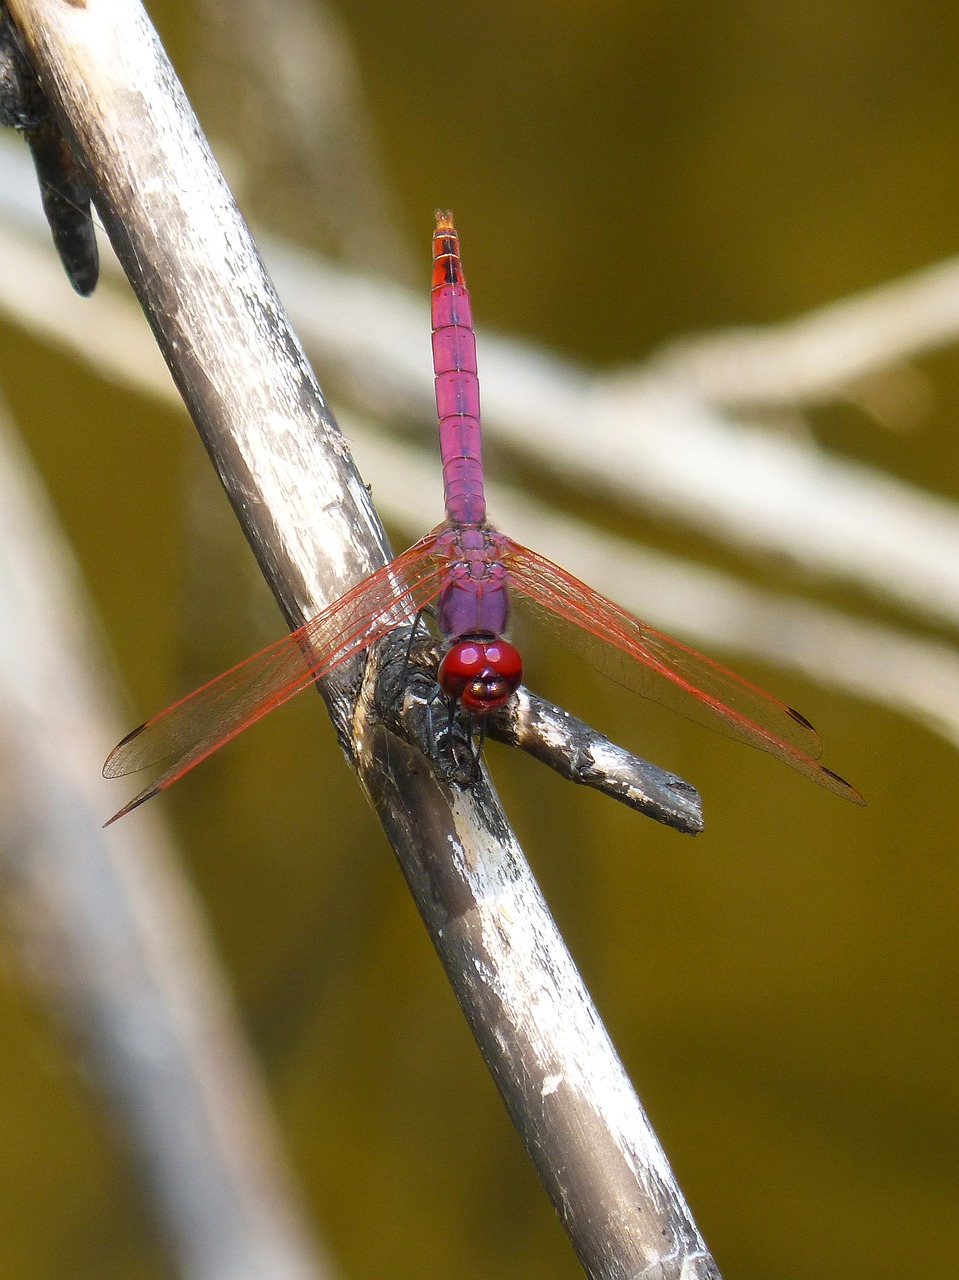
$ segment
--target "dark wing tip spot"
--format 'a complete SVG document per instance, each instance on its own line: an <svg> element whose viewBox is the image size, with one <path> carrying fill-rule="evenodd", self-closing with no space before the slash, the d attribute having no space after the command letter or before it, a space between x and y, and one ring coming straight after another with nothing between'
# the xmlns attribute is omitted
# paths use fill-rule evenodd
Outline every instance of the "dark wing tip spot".
<svg viewBox="0 0 959 1280"><path fill-rule="evenodd" d="M798 723L815 734L816 730L809 720L804 717L800 712L791 707L787 707L788 714Z"/></svg>
<svg viewBox="0 0 959 1280"><path fill-rule="evenodd" d="M123 807L102 825L104 829L131 812L147 801L151 799L159 793L159 788L149 788L140 794L133 800Z"/></svg>
<svg viewBox="0 0 959 1280"><path fill-rule="evenodd" d="M145 729L148 722L144 722L129 733L115 746L108 756L102 768L102 777L110 779L124 775L116 770L115 760L118 753L138 736Z"/></svg>
<svg viewBox="0 0 959 1280"><path fill-rule="evenodd" d="M847 798L860 806L865 807L866 802L859 792L840 775L834 771L824 766L821 766L824 773L841 785Z"/></svg>
<svg viewBox="0 0 959 1280"><path fill-rule="evenodd" d="M148 722L143 722L126 735L117 746L116 750L126 745L137 737L145 729Z"/></svg>

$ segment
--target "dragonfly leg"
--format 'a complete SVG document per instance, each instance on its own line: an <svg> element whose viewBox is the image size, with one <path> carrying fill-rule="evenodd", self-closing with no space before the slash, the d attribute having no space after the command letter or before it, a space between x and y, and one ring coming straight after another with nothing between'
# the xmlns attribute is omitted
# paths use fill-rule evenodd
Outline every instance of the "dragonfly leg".
<svg viewBox="0 0 959 1280"><path fill-rule="evenodd" d="M413 631L409 635L398 629L384 639L383 658L377 680L375 703L378 714L388 729L412 745L433 764L439 777L448 784L465 789L473 784L478 775L472 741L472 722L466 723L464 715L454 701L452 705L436 682L436 670L439 658L438 641Z"/></svg>
<svg viewBox="0 0 959 1280"><path fill-rule="evenodd" d="M476 776L479 777L479 762L481 758L486 738L486 718L482 717L475 721L475 739L471 731L471 739L474 749L474 757L476 765ZM475 718L469 717L472 721Z"/></svg>
<svg viewBox="0 0 959 1280"><path fill-rule="evenodd" d="M447 784L468 790L476 781L479 775L478 758L473 738L474 720L472 715L464 710L456 700L448 697L435 683L428 698L429 715L428 719L429 733L428 755Z"/></svg>
<svg viewBox="0 0 959 1280"><path fill-rule="evenodd" d="M435 618L435 611L428 605L418 609L411 625L405 655L404 666L407 671L412 664L412 652L414 644L418 638L423 638L419 636L420 624L425 614Z"/></svg>

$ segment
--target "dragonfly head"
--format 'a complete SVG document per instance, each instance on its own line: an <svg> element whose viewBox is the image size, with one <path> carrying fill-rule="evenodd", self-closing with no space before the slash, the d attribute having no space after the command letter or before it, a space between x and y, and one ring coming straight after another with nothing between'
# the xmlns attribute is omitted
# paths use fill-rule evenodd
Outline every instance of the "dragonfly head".
<svg viewBox="0 0 959 1280"><path fill-rule="evenodd" d="M515 647L503 640L490 634L460 637L447 652L440 663L437 679L444 693L457 701L467 710L476 714L482 714L503 705L519 686L523 674L521 657Z"/></svg>

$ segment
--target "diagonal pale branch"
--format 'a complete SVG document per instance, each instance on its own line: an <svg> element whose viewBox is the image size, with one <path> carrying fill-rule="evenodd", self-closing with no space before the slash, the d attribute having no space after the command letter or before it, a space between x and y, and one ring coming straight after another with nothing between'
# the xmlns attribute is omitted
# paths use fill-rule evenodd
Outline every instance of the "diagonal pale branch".
<svg viewBox="0 0 959 1280"><path fill-rule="evenodd" d="M263 211L256 216L270 220L270 208L264 209L265 188L276 188L276 174L289 164L301 182L295 202L297 222L309 224L312 236L334 247L347 260L392 277L411 279L410 250L401 235L396 197L387 182L366 106L359 71L346 28L332 5L321 0L200 0L198 10L203 20L204 48L198 87L223 125L211 127L215 138L223 127L235 148L240 130L248 193ZM276 212L280 201L291 204L289 181L283 182L273 196L272 211ZM224 122L224 106L232 118Z"/></svg>
<svg viewBox="0 0 959 1280"><path fill-rule="evenodd" d="M787 596L776 596L646 547L622 541L544 508L528 496L498 485L490 487L490 507L499 523L527 545L548 549L551 557L641 617L705 650L748 655L771 665L792 668L821 683L887 705L918 720L953 743L959 743L959 661L952 646ZM9 148L0 134L0 159L6 176L0 192L7 224L0 220L0 309L35 334L91 365L100 374L169 405L181 403L137 308L108 281L86 302L64 294L60 269L50 251L46 225L24 217L24 232L15 231L12 205L24 180L35 181L28 160ZM384 437L352 416L343 423L385 518L413 539L424 531L424 512L441 510L442 492L435 455Z"/></svg>
<svg viewBox="0 0 959 1280"><path fill-rule="evenodd" d="M655 354L644 372L657 372L682 384L717 408L811 404L833 400L876 372L954 343L959 335L959 258L951 258L848 298L844 298L778 324L687 337Z"/></svg>
<svg viewBox="0 0 959 1280"><path fill-rule="evenodd" d="M528 546L548 548L558 562L636 615L708 652L734 653L796 672L825 686L874 701L909 716L959 747L959 657L954 646L784 594L776 594L732 579L729 575L615 536L585 522L562 515L508 486L493 483L488 490L490 509L505 528ZM422 451L376 433L351 419L345 425L386 518L412 536L422 520L423 494L434 491L440 501L440 485L431 461Z"/></svg>
<svg viewBox="0 0 959 1280"><path fill-rule="evenodd" d="M951 646L786 596L778 597L639 545L622 541L542 507L527 495L491 485L490 508L499 523L527 545L548 549L552 558L632 611L708 652L716 650L749 655L771 665L792 668L821 683L891 706L959 744L959 660ZM60 269L50 252L48 232L38 215L16 214L24 181L35 182L29 161L0 134L0 157L5 179L0 188L0 309L29 331L91 365L97 373L170 405L181 403L137 308L107 280L89 302L64 295ZM353 448L358 452L384 518L405 531L409 542L423 532L425 511L440 512L442 495L435 455L384 437L352 416L343 423ZM105 259L106 274L110 277L112 258Z"/></svg>
<svg viewBox="0 0 959 1280"><path fill-rule="evenodd" d="M956 505L869 466L834 456L808 441L761 429L722 411L675 378L641 367L597 376L531 344L481 331L477 335L483 363L484 424L488 440L501 440L569 483L614 496L625 508L641 504L720 539L765 555L780 554L815 573L844 579L952 626L959 625L959 510ZM337 365L355 395L374 411L406 412L424 418L430 411L431 387L418 352L425 307L398 286L381 285L288 248L266 245L265 252L306 344ZM329 311L316 305L317 297L337 302Z"/></svg>
<svg viewBox="0 0 959 1280"><path fill-rule="evenodd" d="M641 503L714 536L767 554L776 552L820 575L839 576L934 619L959 626L959 512L955 504L867 466L837 458L805 441L750 426L717 409L680 380L643 369L598 378L526 342L481 332L485 424L489 438L499 438L576 485L610 493L627 508ZM428 304L402 288L320 260L288 245L266 243L264 252L307 347L348 383L352 396L377 412L407 413L426 421L433 413L429 364L421 356ZM6 288L0 277L0 305L9 293L11 307L32 309L35 329L58 330L59 340L89 360L89 344L76 333L72 339L15 280L27 268L24 262ZM890 285L891 296L912 297L915 308L935 308L940 278L930 267L928 283L920 276ZM122 344L104 344L98 367L129 381L121 362ZM899 349L893 341L876 347L862 366L873 372ZM944 320L929 342L959 338ZM910 350L915 338L903 323L900 348Z"/></svg>
<svg viewBox="0 0 959 1280"><path fill-rule="evenodd" d="M14 0L12 9L67 132L88 165L98 210L273 591L291 625L306 620L388 556L382 532L306 361L146 16L134 0L89 0L83 8L49 0ZM337 670L322 689L335 723L386 831L481 1050L580 1258L590 1276L654 1275L664 1280L704 1280L718 1276L662 1152L488 784L454 795L435 782L420 758L368 717L369 682L354 712L357 670Z"/></svg>

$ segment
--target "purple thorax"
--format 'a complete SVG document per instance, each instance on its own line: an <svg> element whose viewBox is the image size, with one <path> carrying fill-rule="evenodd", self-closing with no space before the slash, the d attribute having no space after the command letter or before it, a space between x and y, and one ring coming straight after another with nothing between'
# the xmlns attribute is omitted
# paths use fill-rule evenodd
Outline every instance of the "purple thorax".
<svg viewBox="0 0 959 1280"><path fill-rule="evenodd" d="M450 558L448 581L439 595L437 622L442 634L448 637L483 634L501 636L505 630L508 616L507 572L501 561L500 535L486 527L461 529L451 528L441 534L437 549Z"/></svg>

